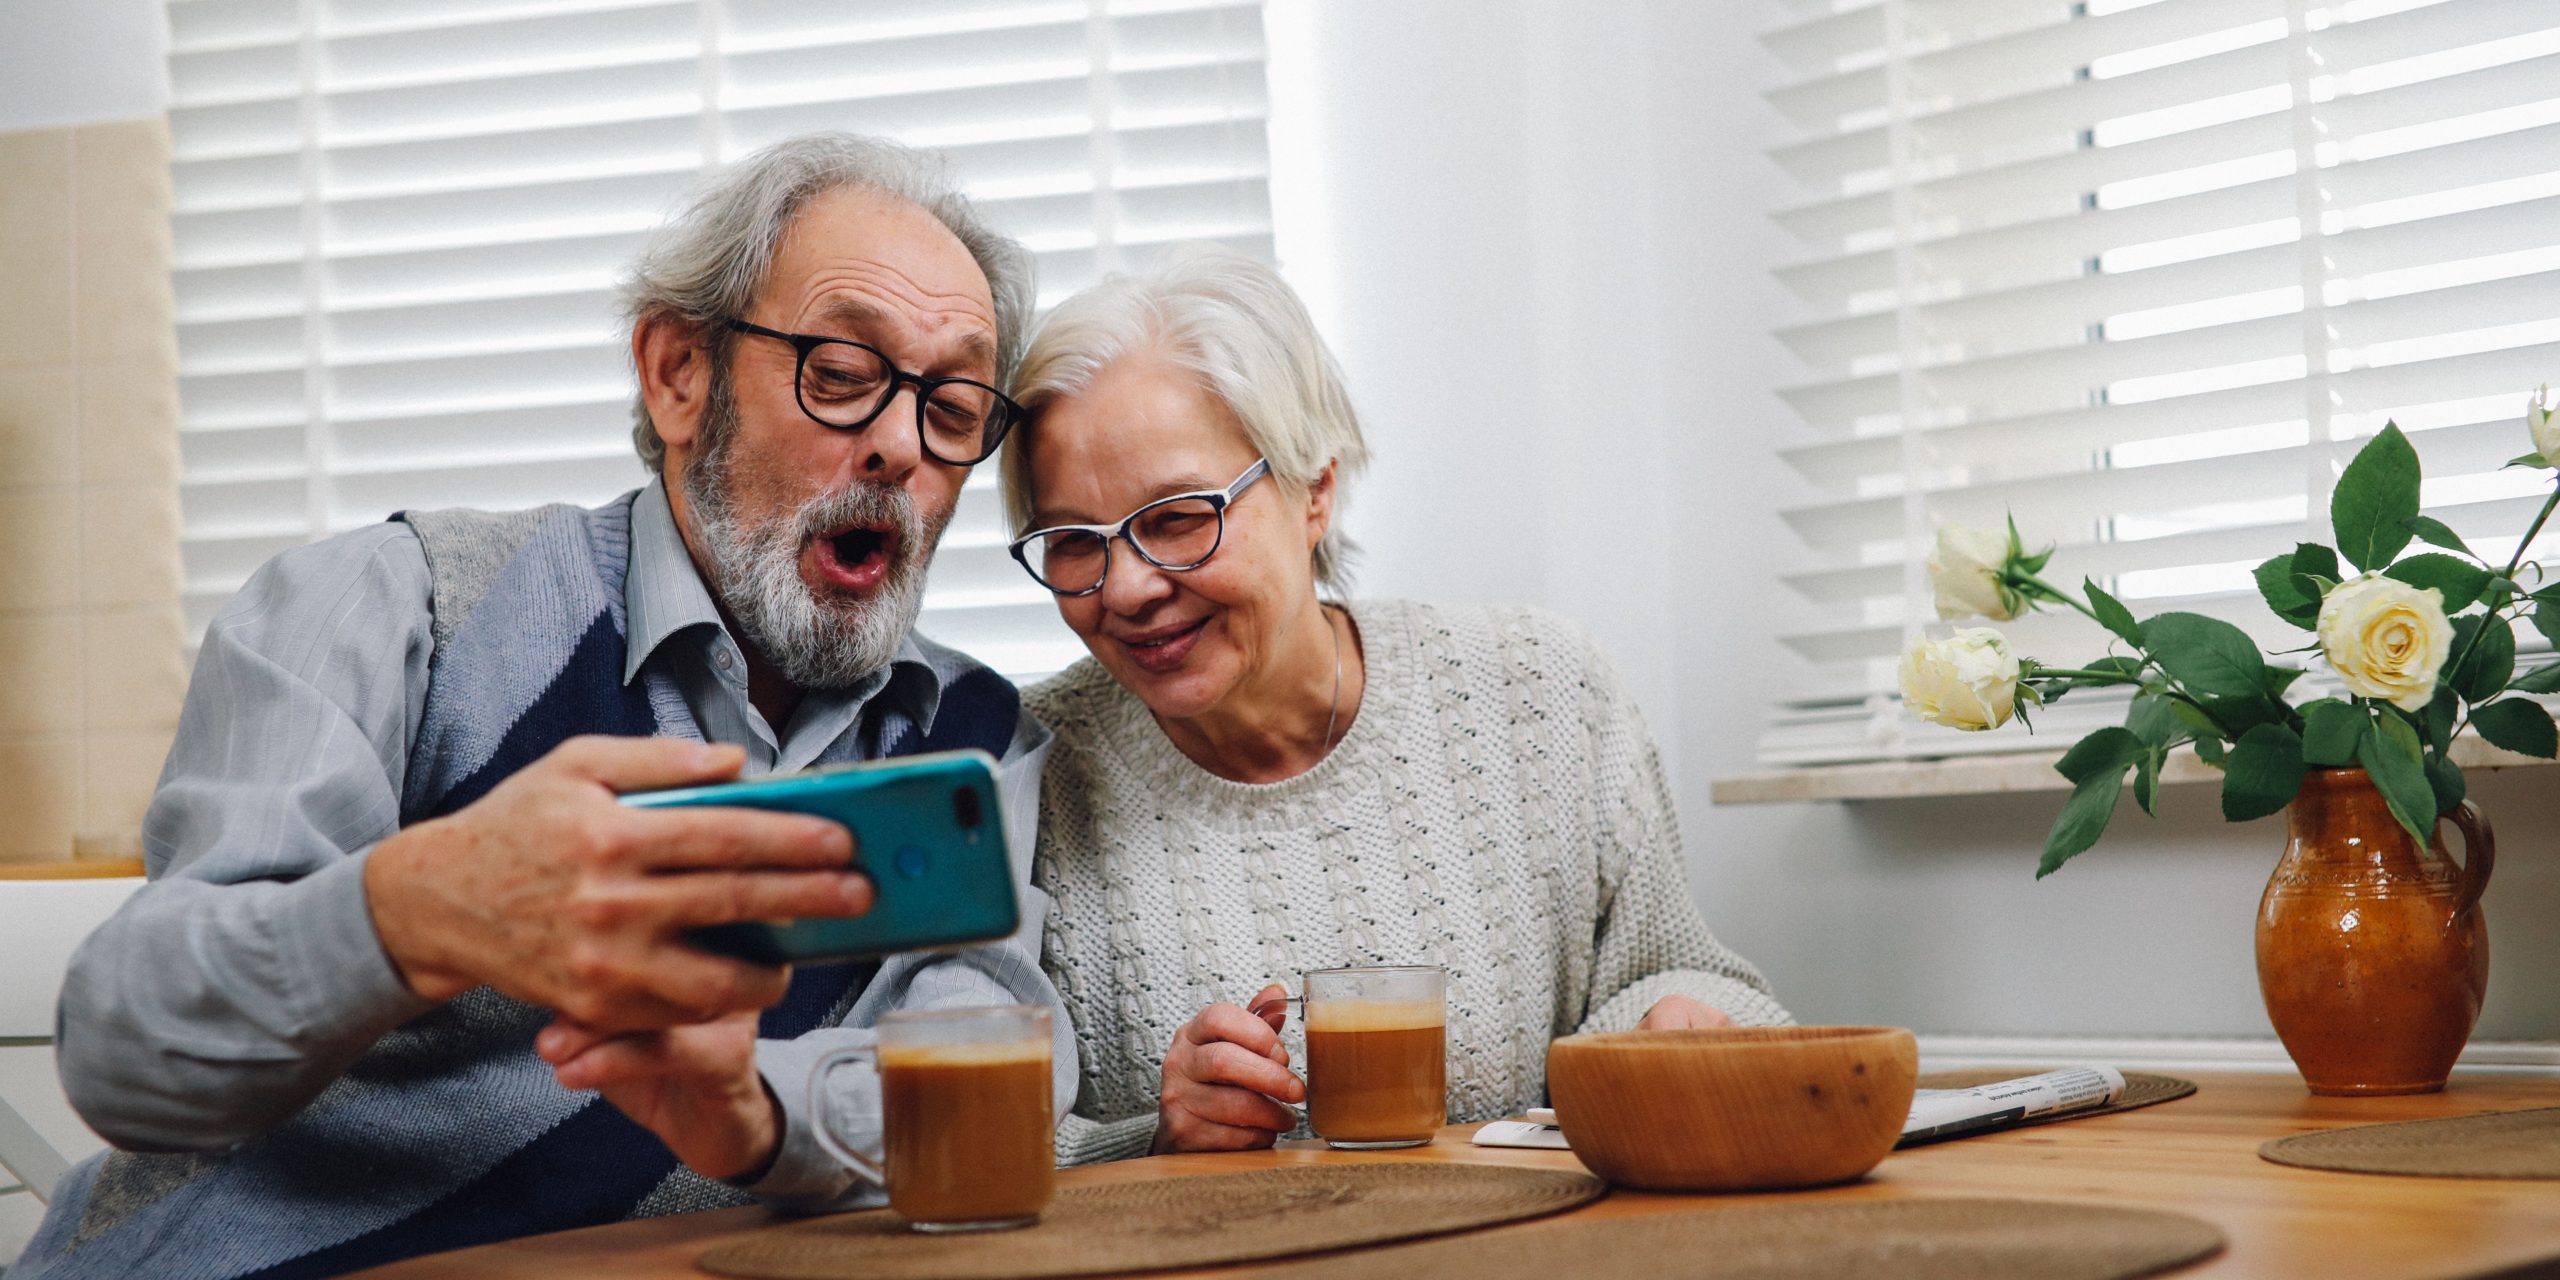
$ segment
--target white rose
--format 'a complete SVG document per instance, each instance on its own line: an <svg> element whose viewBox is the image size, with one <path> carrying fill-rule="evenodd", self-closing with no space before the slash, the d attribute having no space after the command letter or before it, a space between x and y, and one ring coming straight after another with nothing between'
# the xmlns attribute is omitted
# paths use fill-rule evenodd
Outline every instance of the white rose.
<svg viewBox="0 0 2560 1280"><path fill-rule="evenodd" d="M2548 387L2537 388L2529 403L2525 421L2534 447L2540 455L2545 465L2560 468L2560 412L2555 412L2547 403Z"/></svg>
<svg viewBox="0 0 2560 1280"><path fill-rule="evenodd" d="M2000 533L1953 525L1941 527L1926 566L1934 590L1936 610L1941 619L1951 621L1978 616L2005 622L2016 617L2025 602L2001 587L2000 571L2008 556L2008 538Z"/></svg>
<svg viewBox="0 0 2560 1280"><path fill-rule="evenodd" d="M2441 593L2433 588L2420 589L2391 578L2370 574L2337 585L2323 600L2316 628L2323 654L2351 693L2385 700L2406 711L2419 712L2430 703L2453 640L2453 629L2443 610Z"/></svg>
<svg viewBox="0 0 2560 1280"><path fill-rule="evenodd" d="M1905 706L1926 721L1969 731L1991 730L2008 721L2014 712L2021 666L2000 632L1991 628L1959 628L1950 637L1918 640L1902 660L1899 676Z"/></svg>

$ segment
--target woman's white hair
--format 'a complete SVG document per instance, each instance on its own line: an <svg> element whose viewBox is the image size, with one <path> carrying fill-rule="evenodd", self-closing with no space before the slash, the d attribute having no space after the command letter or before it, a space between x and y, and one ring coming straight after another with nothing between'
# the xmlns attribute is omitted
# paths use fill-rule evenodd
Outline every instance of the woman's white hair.
<svg viewBox="0 0 2560 1280"><path fill-rule="evenodd" d="M1349 481L1365 470L1370 455L1341 373L1299 297L1266 262L1215 245L1183 246L1149 269L1111 276L1060 304L1041 326L1020 364L1013 394L1034 419L1003 452L1001 475L1006 513L1017 534L1026 529L1033 506L1023 436L1038 429L1038 418L1047 404L1085 391L1104 368L1127 356L1153 356L1192 374L1237 417L1253 447L1269 462L1272 479L1301 498L1331 464L1334 468L1334 518L1313 554L1314 576L1337 596L1348 593L1354 546L1342 532L1341 512Z"/></svg>
<svg viewBox="0 0 2560 1280"><path fill-rule="evenodd" d="M631 327L653 319L675 320L724 359L729 336L719 328L725 321L744 318L764 286L773 257L796 215L812 199L842 187L867 188L911 205L934 217L961 242L988 280L995 313L999 384L1012 374L1035 297L1033 259L1022 246L983 223L939 156L881 138L838 132L819 132L784 139L700 180L677 215L651 238L620 288L623 317ZM664 445L639 395L633 400L633 438L639 456L653 473L663 467Z"/></svg>

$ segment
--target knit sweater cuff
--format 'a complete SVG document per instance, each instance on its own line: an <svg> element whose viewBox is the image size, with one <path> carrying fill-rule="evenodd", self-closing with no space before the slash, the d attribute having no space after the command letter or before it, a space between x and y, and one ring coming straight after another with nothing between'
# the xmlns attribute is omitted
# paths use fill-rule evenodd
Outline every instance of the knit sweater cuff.
<svg viewBox="0 0 2560 1280"><path fill-rule="evenodd" d="M1589 1013L1578 1032L1631 1031L1662 996L1683 994L1724 1012L1740 1026L1778 1026L1792 1024L1793 1018L1765 989L1729 975L1703 970L1668 970L1649 975L1623 988Z"/></svg>
<svg viewBox="0 0 2560 1280"><path fill-rule="evenodd" d="M1157 1126L1157 1116L1151 1112L1107 1121L1099 1121L1070 1113L1059 1126L1056 1144L1059 1165L1068 1166L1142 1157L1150 1153Z"/></svg>

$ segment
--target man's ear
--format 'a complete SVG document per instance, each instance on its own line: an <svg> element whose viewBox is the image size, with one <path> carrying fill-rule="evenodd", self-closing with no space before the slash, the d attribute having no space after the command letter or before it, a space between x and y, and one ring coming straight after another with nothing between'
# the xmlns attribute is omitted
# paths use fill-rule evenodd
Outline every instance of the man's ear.
<svg viewBox="0 0 2560 1280"><path fill-rule="evenodd" d="M672 461L688 461L695 445L709 381L710 354L696 330L675 316L660 312L642 316L632 328L632 353L642 399Z"/></svg>

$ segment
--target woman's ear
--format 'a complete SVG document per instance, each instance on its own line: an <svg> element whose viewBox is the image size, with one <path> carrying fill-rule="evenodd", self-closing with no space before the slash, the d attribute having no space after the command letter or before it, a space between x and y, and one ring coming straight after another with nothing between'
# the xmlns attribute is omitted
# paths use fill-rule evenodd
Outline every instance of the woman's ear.
<svg viewBox="0 0 2560 1280"><path fill-rule="evenodd" d="M1322 539L1328 530L1334 514L1335 484L1337 464L1329 460L1323 470L1307 487L1308 525L1308 544L1311 551Z"/></svg>
<svg viewBox="0 0 2560 1280"><path fill-rule="evenodd" d="M689 459L698 438L700 419L708 387L709 353L691 326L662 311L643 316L633 325L632 354L643 400L655 428L677 470Z"/></svg>

